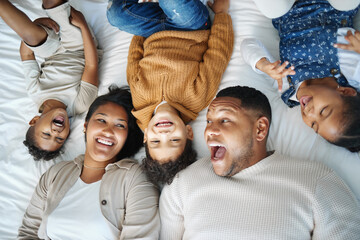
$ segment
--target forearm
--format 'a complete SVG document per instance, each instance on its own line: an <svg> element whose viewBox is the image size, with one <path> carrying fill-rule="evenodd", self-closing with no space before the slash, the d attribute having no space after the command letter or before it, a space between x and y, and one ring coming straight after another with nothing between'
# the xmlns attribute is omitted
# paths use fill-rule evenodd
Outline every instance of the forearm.
<svg viewBox="0 0 360 240"><path fill-rule="evenodd" d="M260 73L262 72L258 66L261 62L267 60L270 62L274 62L275 60L267 50L263 44L258 40L253 38L250 38L243 40L240 47L241 51L241 54L245 62L250 65L255 72Z"/></svg>
<svg viewBox="0 0 360 240"><path fill-rule="evenodd" d="M82 78L82 80L90 83L96 86L98 86L98 57L95 42L89 29L86 23L84 23L80 28L82 35L84 48L85 64L84 72Z"/></svg>
<svg viewBox="0 0 360 240"><path fill-rule="evenodd" d="M208 105L216 93L224 72L230 60L232 54L234 41L234 35L231 17L225 13L215 14L215 19L212 27L208 42L208 48L203 57L203 61L204 62L200 63L199 75L196 82L198 88L206 88L208 97L205 104Z"/></svg>
<svg viewBox="0 0 360 240"><path fill-rule="evenodd" d="M22 41L21 40L20 48L20 52L21 60L23 61L32 60L36 60L35 56L32 50L26 46L24 42Z"/></svg>
<svg viewBox="0 0 360 240"><path fill-rule="evenodd" d="M144 50L143 48L143 44L145 40L145 38L140 36L134 36L129 47L128 60L127 71L129 74L133 75L138 72L137 71L139 63L139 62L143 57Z"/></svg>

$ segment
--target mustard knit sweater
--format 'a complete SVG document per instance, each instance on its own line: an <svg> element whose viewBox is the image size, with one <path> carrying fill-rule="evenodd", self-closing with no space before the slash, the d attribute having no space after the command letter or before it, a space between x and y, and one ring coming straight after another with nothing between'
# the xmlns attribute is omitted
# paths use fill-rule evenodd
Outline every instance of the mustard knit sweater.
<svg viewBox="0 0 360 240"><path fill-rule="evenodd" d="M157 105L164 100L180 112L180 116L185 123L195 119L200 111L209 105L216 93L224 72L232 54L234 38L231 17L225 13L218 13L215 17L211 30L185 31L162 31L154 34L147 38L139 36L134 36L129 49L127 72L127 80L131 90L134 108L133 113L137 119L139 127L143 130L147 127L150 120Z"/></svg>

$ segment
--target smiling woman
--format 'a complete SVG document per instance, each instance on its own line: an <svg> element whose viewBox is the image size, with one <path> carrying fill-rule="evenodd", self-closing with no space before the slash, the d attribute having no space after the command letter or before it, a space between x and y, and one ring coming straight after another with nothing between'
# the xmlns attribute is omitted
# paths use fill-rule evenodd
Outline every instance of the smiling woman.
<svg viewBox="0 0 360 240"><path fill-rule="evenodd" d="M159 193L157 188L151 183L147 179L136 161L129 159L123 159L130 157L137 152L142 145L142 139L143 135L131 113L133 107L130 93L127 89L111 88L108 94L98 97L91 105L85 120L84 129L86 144L85 154L79 156L73 161L59 163L50 168L41 178L25 214L22 225L19 230L19 239L113 239L158 238L160 225L158 213L158 201ZM44 138L50 137L45 134Z"/></svg>

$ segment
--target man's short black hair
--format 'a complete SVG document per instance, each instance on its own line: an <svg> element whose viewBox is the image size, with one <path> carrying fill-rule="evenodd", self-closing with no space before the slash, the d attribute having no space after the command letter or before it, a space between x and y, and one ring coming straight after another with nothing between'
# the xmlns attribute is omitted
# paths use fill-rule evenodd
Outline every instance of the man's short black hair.
<svg viewBox="0 0 360 240"><path fill-rule="evenodd" d="M236 98L241 100L241 107L245 108L246 110L250 110L255 113L257 118L264 116L269 120L270 125L272 116L271 111L271 107L269 102L266 96L261 92L253 88L248 87L244 86L235 86L233 87L229 87L222 90L218 93L216 97L231 97Z"/></svg>
<svg viewBox="0 0 360 240"><path fill-rule="evenodd" d="M177 173L184 169L191 164L196 161L197 154L195 150L193 149L192 144L192 140L187 139L185 147L183 153L177 158L166 163L162 164L152 158L149 152L148 147L146 142L145 145L146 158L143 159L142 163L142 167L145 171L150 181L156 184L164 184L166 183L170 185Z"/></svg>

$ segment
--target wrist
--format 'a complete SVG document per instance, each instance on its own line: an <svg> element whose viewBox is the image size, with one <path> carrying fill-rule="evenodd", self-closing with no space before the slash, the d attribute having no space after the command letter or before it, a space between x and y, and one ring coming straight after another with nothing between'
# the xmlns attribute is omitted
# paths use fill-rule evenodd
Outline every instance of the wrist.
<svg viewBox="0 0 360 240"><path fill-rule="evenodd" d="M267 63L268 60L264 57L259 60L257 62L255 66L256 68L262 71L263 70L261 70L263 66Z"/></svg>

